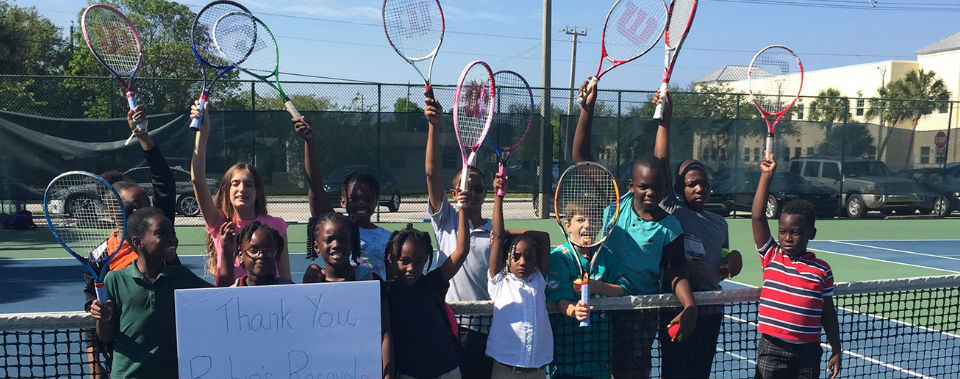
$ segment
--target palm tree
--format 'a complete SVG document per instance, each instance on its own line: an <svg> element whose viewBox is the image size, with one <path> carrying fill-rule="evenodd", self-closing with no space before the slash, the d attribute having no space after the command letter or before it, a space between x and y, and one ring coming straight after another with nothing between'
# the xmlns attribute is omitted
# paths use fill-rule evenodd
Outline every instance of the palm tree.
<svg viewBox="0 0 960 379"><path fill-rule="evenodd" d="M812 121L819 121L831 123L836 122L842 122L846 120L848 115L849 99L842 96L840 90L832 87L827 88L819 91L816 99L809 104L809 114L808 119Z"/></svg>
<svg viewBox="0 0 960 379"><path fill-rule="evenodd" d="M883 125L894 126L902 121L910 121L911 125L910 144L910 152L913 152L915 131L920 118L942 108L949 101L950 95L943 80L936 77L935 71L920 69L909 71L903 78L890 82L878 89L879 96L871 99L870 108L866 115L868 119L875 118ZM878 151L878 157L882 156L890 135L887 131ZM912 156L907 154L907 164Z"/></svg>

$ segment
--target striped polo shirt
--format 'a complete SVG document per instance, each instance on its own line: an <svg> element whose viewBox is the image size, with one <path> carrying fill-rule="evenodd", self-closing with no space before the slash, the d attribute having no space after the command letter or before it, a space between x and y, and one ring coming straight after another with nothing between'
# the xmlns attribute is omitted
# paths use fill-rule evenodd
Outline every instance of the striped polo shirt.
<svg viewBox="0 0 960 379"><path fill-rule="evenodd" d="M766 244L758 250L763 268L763 283L761 291L758 319L759 323L758 332L791 342L802 343L820 341L821 317L824 297L833 296L834 282L831 269L827 263L819 259L812 253L808 252L799 257L791 257L783 253L778 243L771 237Z"/></svg>

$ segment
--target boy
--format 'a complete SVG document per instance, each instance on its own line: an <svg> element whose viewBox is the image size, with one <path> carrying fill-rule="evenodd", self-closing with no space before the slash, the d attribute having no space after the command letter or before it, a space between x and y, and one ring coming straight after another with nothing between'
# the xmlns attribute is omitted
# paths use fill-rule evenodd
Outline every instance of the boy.
<svg viewBox="0 0 960 379"><path fill-rule="evenodd" d="M763 283L760 298L758 321L758 331L762 336L757 347L756 378L818 378L822 350L819 343L821 325L832 348L827 370L832 372L830 378L835 378L841 370L841 345L836 310L832 301L834 279L829 265L806 250L808 241L815 236L815 208L807 200L791 201L784 206L779 220L777 241L772 238L764 212L767 197L776 165L773 154L760 163L761 175L752 206L751 216L754 237L763 269Z"/></svg>

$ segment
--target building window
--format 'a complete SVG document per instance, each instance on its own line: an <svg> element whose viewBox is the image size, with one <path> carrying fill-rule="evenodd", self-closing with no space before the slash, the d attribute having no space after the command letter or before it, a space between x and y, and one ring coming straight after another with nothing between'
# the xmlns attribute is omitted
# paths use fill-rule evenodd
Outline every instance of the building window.
<svg viewBox="0 0 960 379"><path fill-rule="evenodd" d="M726 161L727 159L727 153L726 149L719 149L719 160L722 161Z"/></svg>
<svg viewBox="0 0 960 379"><path fill-rule="evenodd" d="M929 164L930 162L930 151L931 151L930 147L921 147L920 150L920 156L919 163L922 164Z"/></svg>
<svg viewBox="0 0 960 379"><path fill-rule="evenodd" d="M794 150L794 158L800 157L802 152L802 148L800 147L795 147Z"/></svg>
<svg viewBox="0 0 960 379"><path fill-rule="evenodd" d="M750 161L750 148L744 148L743 161L748 162Z"/></svg>
<svg viewBox="0 0 960 379"><path fill-rule="evenodd" d="M856 116L863 116L864 114L865 103L865 99L861 98L858 98L856 102Z"/></svg>
<svg viewBox="0 0 960 379"><path fill-rule="evenodd" d="M807 147L806 150L806 155L811 156L815 154L815 148L813 147Z"/></svg>
<svg viewBox="0 0 960 379"><path fill-rule="evenodd" d="M803 120L804 118L804 105L802 104L798 104L796 105L797 119Z"/></svg>
<svg viewBox="0 0 960 379"><path fill-rule="evenodd" d="M754 157L754 161L759 162L760 162L761 158L760 157L760 153L761 149L759 148L755 148L753 149Z"/></svg>
<svg viewBox="0 0 960 379"><path fill-rule="evenodd" d="M944 153L940 153L936 154L936 162L937 164L941 164L946 163L946 156L945 151Z"/></svg>

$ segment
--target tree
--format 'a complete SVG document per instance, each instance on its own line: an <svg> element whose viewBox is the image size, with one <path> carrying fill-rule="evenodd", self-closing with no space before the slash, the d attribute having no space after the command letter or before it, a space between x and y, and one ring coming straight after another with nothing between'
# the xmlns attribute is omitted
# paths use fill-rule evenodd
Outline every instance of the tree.
<svg viewBox="0 0 960 379"><path fill-rule="evenodd" d="M394 104L394 113L419 113L421 114L425 111L420 106L405 97L398 97Z"/></svg>
<svg viewBox="0 0 960 379"><path fill-rule="evenodd" d="M817 148L818 154L831 155L841 155L853 157L864 157L874 152L874 141L865 124L855 123L853 124L843 124L833 128L827 132L823 141Z"/></svg>
<svg viewBox="0 0 960 379"><path fill-rule="evenodd" d="M871 98L870 107L866 115L868 119L877 119L880 124L892 127L903 121L910 121L910 152L914 147L914 137L919 120L924 116L944 107L950 99L950 93L947 89L944 81L936 76L934 71L920 68L909 72L902 78L886 84L878 89L878 97ZM882 156L891 133L887 132L880 144L878 151L878 157ZM907 153L906 157L908 165L911 155Z"/></svg>
<svg viewBox="0 0 960 379"><path fill-rule="evenodd" d="M849 98L841 96L841 90L831 87L820 90L817 95L817 98L809 103L808 114L807 119L813 121L821 121L830 123L846 121L849 115Z"/></svg>
<svg viewBox="0 0 960 379"><path fill-rule="evenodd" d="M48 19L40 15L34 7L23 8L0 1L0 73L9 74L46 75L61 73L69 56L69 46L62 36L62 31Z"/></svg>

